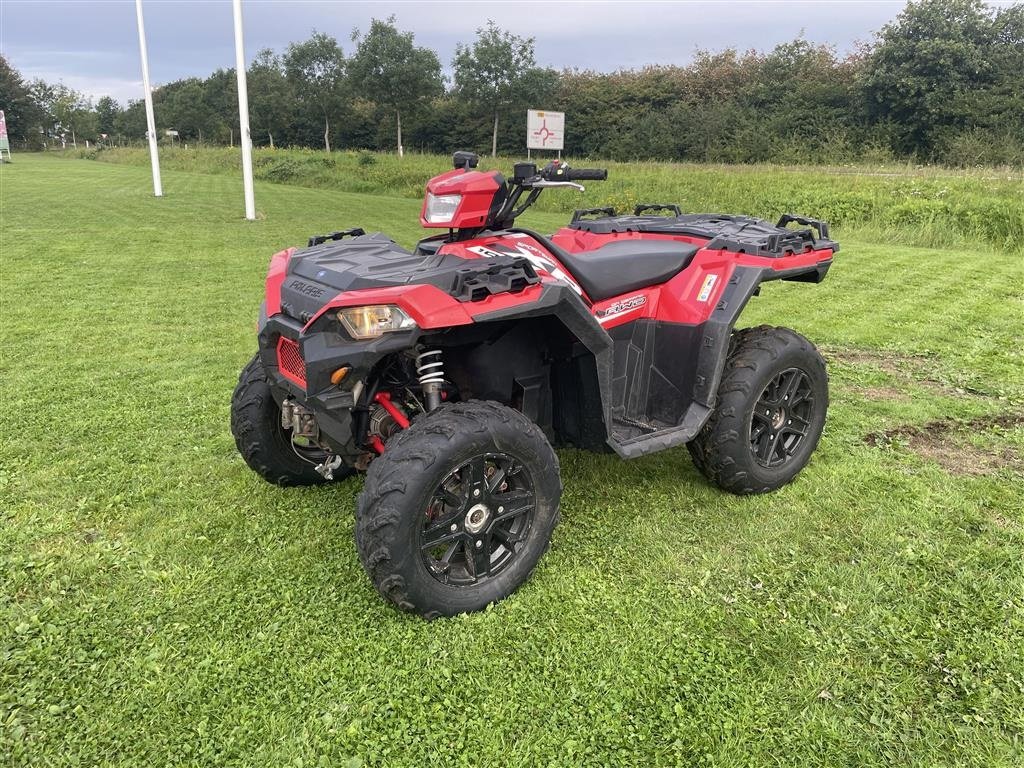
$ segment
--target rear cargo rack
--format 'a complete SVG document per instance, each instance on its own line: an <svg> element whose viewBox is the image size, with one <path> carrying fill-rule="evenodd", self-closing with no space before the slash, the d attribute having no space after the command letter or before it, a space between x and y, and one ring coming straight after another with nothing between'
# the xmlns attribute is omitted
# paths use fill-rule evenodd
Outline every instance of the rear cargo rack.
<svg viewBox="0 0 1024 768"><path fill-rule="evenodd" d="M647 211L660 211L665 210L673 212L676 217L682 216L682 212L680 206L676 204L640 204L634 207L634 216L639 216Z"/></svg>
<svg viewBox="0 0 1024 768"><path fill-rule="evenodd" d="M664 209L675 212L676 206L659 206L638 206L634 215L604 215L599 218L587 219L584 215L607 212L611 209L590 209L576 212L569 226L573 229L599 234L634 232L688 236L708 240L705 247L759 256L778 257L793 253L824 249L838 250L838 245L829 239L829 226L823 221L786 213L775 226L767 221L751 217L710 213L665 215L643 215L643 211ZM789 229L784 225L796 223L812 228Z"/></svg>
<svg viewBox="0 0 1024 768"><path fill-rule="evenodd" d="M616 217L616 210L612 207L603 207L601 208L578 209L574 211L570 224L570 226L584 220L587 217L600 215L601 218Z"/></svg>
<svg viewBox="0 0 1024 768"><path fill-rule="evenodd" d="M775 227L784 228L790 223L796 223L805 226L810 226L817 230L818 235L818 239L829 239L829 226L827 222L787 213L781 216Z"/></svg>

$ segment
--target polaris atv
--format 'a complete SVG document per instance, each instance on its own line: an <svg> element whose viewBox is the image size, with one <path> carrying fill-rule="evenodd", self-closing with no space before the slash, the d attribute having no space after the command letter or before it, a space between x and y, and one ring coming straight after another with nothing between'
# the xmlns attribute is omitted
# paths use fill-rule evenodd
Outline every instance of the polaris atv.
<svg viewBox="0 0 1024 768"><path fill-rule="evenodd" d="M793 330L765 326L734 331L737 316L766 280L821 282L837 249L824 222L785 214L776 225L746 216L682 213L676 205L640 205L628 216L609 209L577 210L569 224L549 237L516 225L516 220L547 188L583 188L578 182L605 180L607 171L574 169L563 162L516 164L512 178L476 170L476 155L456 152L453 169L428 181L420 224L444 230L408 251L383 234L353 229L310 238L307 248L283 250L271 259L258 326L258 353L242 372L232 403L231 425L238 449L252 470L276 485L315 485L367 471L357 510L356 542L363 565L380 593L401 608L428 617L478 610L508 595L524 582L546 549L559 516L561 484L554 444L635 457L686 444L697 467L711 482L734 494L771 492L791 481L807 463L821 436L828 403L827 370L814 345Z"/></svg>

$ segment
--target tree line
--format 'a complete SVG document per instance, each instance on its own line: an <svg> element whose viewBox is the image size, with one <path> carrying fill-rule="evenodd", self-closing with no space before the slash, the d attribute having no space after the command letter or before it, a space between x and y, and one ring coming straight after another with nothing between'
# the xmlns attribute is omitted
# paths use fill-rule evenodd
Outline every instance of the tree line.
<svg viewBox="0 0 1024 768"><path fill-rule="evenodd" d="M536 63L534 39L517 36L489 22L472 41L457 47L446 78L437 52L416 45L413 34L397 28L394 17L373 21L365 33L353 32L348 55L333 36L319 32L278 52L262 49L247 71L252 139L256 145L447 152L456 147L521 155L525 144L525 109L540 108L567 112L566 151L573 155L623 160L648 159L724 162L838 162L900 158L968 165L1024 163L1024 5L991 8L978 0L923 0L911 3L869 43L846 56L799 38L768 51L699 51L688 66L657 66L607 73L545 67ZM93 103L61 83L27 82L0 57L0 108L6 109L11 140L27 149L67 142L139 143L147 131L142 100L123 105L106 96ZM177 130L177 142L230 145L239 139L235 71L220 69L205 78L188 78L162 85L153 92L160 141L171 141L165 131Z"/></svg>

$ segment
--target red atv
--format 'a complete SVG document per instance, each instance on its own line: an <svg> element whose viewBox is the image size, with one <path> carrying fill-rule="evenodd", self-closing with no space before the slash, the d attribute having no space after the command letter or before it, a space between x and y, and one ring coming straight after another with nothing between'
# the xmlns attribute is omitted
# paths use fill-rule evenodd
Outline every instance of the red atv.
<svg viewBox="0 0 1024 768"><path fill-rule="evenodd" d="M512 179L476 170L477 156L461 151L454 156L455 169L430 180L421 215L422 226L447 230L406 251L383 234L354 229L311 238L306 249L287 249L272 258L259 323L259 352L243 371L232 401L232 432L246 464L268 481L284 486L321 484L367 470L357 512L356 541L362 561L379 593L403 609L429 617L477 610L509 594L526 579L547 547L559 514L561 483L554 443L634 457L686 444L698 469L717 486L739 495L772 491L791 481L806 465L821 435L829 401L824 361L809 341L791 329L766 327L733 330L739 313L765 280L822 281L837 249L824 222L785 214L776 225L740 215L682 214L675 205L641 205L629 216L607 209L577 211L568 226L547 237L514 224L543 191L607 178L607 171L574 169L561 162L516 165Z"/></svg>

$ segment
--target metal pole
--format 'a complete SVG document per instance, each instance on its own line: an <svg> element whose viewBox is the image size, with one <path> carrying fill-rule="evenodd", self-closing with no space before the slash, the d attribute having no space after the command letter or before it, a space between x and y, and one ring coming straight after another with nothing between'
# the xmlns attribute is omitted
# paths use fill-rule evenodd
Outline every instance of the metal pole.
<svg viewBox="0 0 1024 768"><path fill-rule="evenodd" d="M252 163L252 146L250 132L246 74L244 51L241 0L233 0L233 6L238 97L240 128L240 141L242 152L243 180L245 202L246 220L256 220L255 210Z"/></svg>
<svg viewBox="0 0 1024 768"><path fill-rule="evenodd" d="M154 195L158 197L163 196L161 179L157 149L157 139L148 64L148 58L141 0L136 0L137 23L139 35L144 93L148 131L148 135L153 179Z"/></svg>

